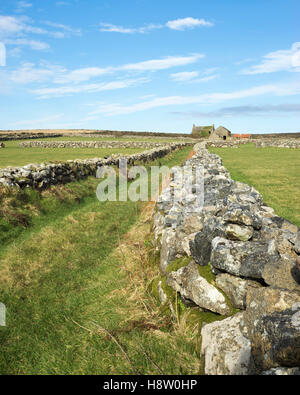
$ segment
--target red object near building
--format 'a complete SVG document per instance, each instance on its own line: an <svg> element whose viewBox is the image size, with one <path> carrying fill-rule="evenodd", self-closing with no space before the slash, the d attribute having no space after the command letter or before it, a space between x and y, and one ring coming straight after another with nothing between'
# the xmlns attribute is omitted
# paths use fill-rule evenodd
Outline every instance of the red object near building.
<svg viewBox="0 0 300 395"><path fill-rule="evenodd" d="M239 139L243 138L246 139L251 138L251 134L233 134L233 137Z"/></svg>

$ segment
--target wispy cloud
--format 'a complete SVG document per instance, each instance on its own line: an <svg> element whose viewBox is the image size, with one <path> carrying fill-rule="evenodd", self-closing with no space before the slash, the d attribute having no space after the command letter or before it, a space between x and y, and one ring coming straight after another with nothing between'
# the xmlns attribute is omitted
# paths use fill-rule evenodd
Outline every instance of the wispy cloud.
<svg viewBox="0 0 300 395"><path fill-rule="evenodd" d="M48 129L50 122L50 124L54 121L56 121L64 118L64 114L54 114L56 115L52 115L37 119L27 120L18 121L13 123L13 126L17 128L19 127L26 128L33 128L37 127L42 128L44 124Z"/></svg>
<svg viewBox="0 0 300 395"><path fill-rule="evenodd" d="M175 81L178 82L196 83L207 82L215 79L219 77L219 74L211 74L217 70L217 68L211 68L206 70L205 70L201 73L197 71L183 72L181 72L170 74L170 78Z"/></svg>
<svg viewBox="0 0 300 395"><path fill-rule="evenodd" d="M163 25L159 25L151 24L141 27L136 28L132 28L120 26L115 25L107 23L100 23L100 27L99 30L103 32L113 32L125 34L144 33L155 29L159 29L163 27Z"/></svg>
<svg viewBox="0 0 300 395"><path fill-rule="evenodd" d="M119 70L138 71L154 71L172 68L174 67L188 65L196 62L200 59L206 57L202 54L193 54L189 56L170 56L160 59L156 59L128 64L118 67Z"/></svg>
<svg viewBox="0 0 300 395"><path fill-rule="evenodd" d="M60 33L64 36L63 37L74 35L81 36L82 34L81 29L72 28L71 26L63 24L53 22L49 21L45 21L44 24L50 27L57 28L55 29L60 29Z"/></svg>
<svg viewBox="0 0 300 395"><path fill-rule="evenodd" d="M18 16L0 15L0 38L5 44L17 46L28 46L34 50L44 50L50 48L49 44L38 40L32 39L32 34L37 35L42 35L57 38L64 38L73 35L80 35L82 32L78 29L74 29L69 26L50 22L46 22L43 24L55 29L46 29L43 27L34 25L32 20L24 16Z"/></svg>
<svg viewBox="0 0 300 395"><path fill-rule="evenodd" d="M197 96L171 96L156 98L152 100L141 102L126 106L116 103L101 105L89 115L102 114L109 116L133 113L160 107L179 105L196 104L202 104L224 102L229 100L240 99L248 97L253 97L267 94L284 95L300 94L300 86L292 85L294 86L270 85L262 85L244 90L240 90L227 93L216 93L204 94Z"/></svg>
<svg viewBox="0 0 300 395"><path fill-rule="evenodd" d="M26 38L17 38L15 39L6 39L4 42L9 45L23 46L27 46L34 50L39 50L37 51L49 49L47 48L51 47L46 43L41 41L28 39Z"/></svg>
<svg viewBox="0 0 300 395"><path fill-rule="evenodd" d="M250 67L241 71L241 74L254 74L269 73L281 71L300 72L300 42L295 42L289 50L280 50L273 52L269 53L263 57L263 61L259 64Z"/></svg>
<svg viewBox="0 0 300 395"><path fill-rule="evenodd" d="M89 67L72 70L69 70L61 66L50 64L46 62L41 62L37 65L33 63L23 63L17 68L11 71L7 70L2 73L6 81L12 84L23 85L28 84L47 83L48 86L39 87L35 89L31 89L29 92L41 98L45 98L68 95L85 92L88 93L127 88L144 83L149 82L149 72L153 72L194 63L205 55L199 54L193 54L186 56L176 56L150 60L116 66L110 66L102 68L98 67ZM25 39L16 39L12 41L19 45L30 45L37 49L43 49L43 43L32 41ZM114 81L100 81L98 80L111 74L116 74ZM148 72L145 77L142 75Z"/></svg>
<svg viewBox="0 0 300 395"><path fill-rule="evenodd" d="M12 71L8 77L11 82L18 84L28 84L36 82L44 82L54 77L58 74L66 71L65 69L59 66L44 64L42 63L38 68L35 64L31 63L23 63L20 67Z"/></svg>
<svg viewBox="0 0 300 395"><path fill-rule="evenodd" d="M244 105L240 106L224 107L211 111L200 111L186 112L182 111L172 112L174 114L186 116L194 118L197 117L227 117L243 115L259 115L263 116L272 114L273 115L286 113L290 114L295 113L295 114L300 112L300 104L296 103L297 104L282 104L274 105L270 104L260 105Z"/></svg>
<svg viewBox="0 0 300 395"><path fill-rule="evenodd" d="M170 75L170 78L176 81L181 82L189 81L193 79L194 79L199 76L199 72L195 71L190 71L192 72L182 72L174 73Z"/></svg>
<svg viewBox="0 0 300 395"><path fill-rule="evenodd" d="M6 48L4 43L0 42L0 67L5 67L6 65Z"/></svg>
<svg viewBox="0 0 300 395"><path fill-rule="evenodd" d="M168 22L164 24L150 24L140 27L128 27L120 26L109 23L103 23L103 22L99 24L99 30L103 32L114 32L124 34L130 34L139 33L143 34L152 30L166 28L173 30L178 30L182 31L188 29L192 29L203 26L205 27L209 27L213 26L213 23L205 20L206 19L201 19L190 17L168 21Z"/></svg>
<svg viewBox="0 0 300 395"><path fill-rule="evenodd" d="M209 27L213 26L213 23L205 20L206 19L199 19L191 17L186 17L188 18L183 18L170 21L167 22L166 25L169 28L173 30L180 30L193 29L193 28L202 26Z"/></svg>
<svg viewBox="0 0 300 395"><path fill-rule="evenodd" d="M136 85L147 82L149 81L145 78L141 78L137 79L120 80L108 82L88 84L84 84L63 86L50 88L42 88L30 91L42 99L53 97L58 97L78 93L91 93L103 91L107 91L127 88Z"/></svg>
<svg viewBox="0 0 300 395"><path fill-rule="evenodd" d="M32 3L31 3L24 1L20 1L17 3L17 7L16 12L21 13L25 11L25 10L30 8L32 7Z"/></svg>
<svg viewBox="0 0 300 395"><path fill-rule="evenodd" d="M0 15L0 36L1 38L6 37L22 32L24 28L23 24L18 18L10 16Z"/></svg>
<svg viewBox="0 0 300 395"><path fill-rule="evenodd" d="M65 83L78 83L89 80L92 78L98 77L104 75L122 71L129 72L153 72L191 64L196 62L205 56L202 54L193 54L186 56L171 56L159 59L153 59L145 61L126 64L118 66L111 66L103 68L97 67L91 67L83 68L71 71L63 74L56 77L54 82L62 84Z"/></svg>

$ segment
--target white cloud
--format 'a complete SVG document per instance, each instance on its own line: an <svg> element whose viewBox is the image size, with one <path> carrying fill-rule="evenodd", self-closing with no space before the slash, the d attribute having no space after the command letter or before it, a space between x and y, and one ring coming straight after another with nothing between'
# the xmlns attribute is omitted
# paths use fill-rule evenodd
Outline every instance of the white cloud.
<svg viewBox="0 0 300 395"><path fill-rule="evenodd" d="M11 35L14 34L22 32L22 31L24 27L22 23L16 18L11 16L8 16L0 15L0 37L6 37Z"/></svg>
<svg viewBox="0 0 300 395"><path fill-rule="evenodd" d="M202 58L205 56L202 54L194 54L187 56L171 56L160 59L155 59L139 62L133 63L117 66L111 66L103 68L95 67L90 67L74 70L68 73L64 73L63 75L58 75L53 82L62 84L65 83L79 83L103 75L121 71L132 72L145 72L149 71L153 72L157 71L190 64L197 62L197 60Z"/></svg>
<svg viewBox="0 0 300 395"><path fill-rule="evenodd" d="M40 128L46 127L44 128L49 128L49 123L63 118L65 114L55 114L57 115L53 115L45 117L39 119L29 120L18 121L13 123L14 127L20 127L23 129L28 128L33 129L37 127Z"/></svg>
<svg viewBox="0 0 300 395"><path fill-rule="evenodd" d="M196 27L204 26L209 27L213 26L213 23L209 22L204 19L200 19L189 17L170 21L164 24L149 24L145 26L139 27L130 27L118 26L113 24L107 23L100 23L100 28L98 29L102 32L114 32L124 34L145 33L149 31L157 29L168 28L172 30L179 30L192 29Z"/></svg>
<svg viewBox="0 0 300 395"><path fill-rule="evenodd" d="M212 75L207 75L209 76L199 78L192 81L190 82L197 83L203 83L211 81L217 79L219 76L219 74L216 74Z"/></svg>
<svg viewBox="0 0 300 395"><path fill-rule="evenodd" d="M35 40L33 40L25 38L17 38L15 39L6 39L5 42L6 44L20 46L29 46L31 49L36 50L45 50L49 48L50 47L47 43Z"/></svg>
<svg viewBox="0 0 300 395"><path fill-rule="evenodd" d="M213 23L209 22L204 19L199 19L191 17L186 17L188 18L183 18L170 21L167 22L166 26L171 29L174 30L179 30L192 29L196 27L203 26L209 27L213 26Z"/></svg>
<svg viewBox="0 0 300 395"><path fill-rule="evenodd" d="M43 82L48 80L55 76L58 73L62 73L66 70L58 66L49 65L45 64L41 64L38 68L32 63L23 63L21 67L11 72L9 76L10 81L17 84L28 84L36 82Z"/></svg>
<svg viewBox="0 0 300 395"><path fill-rule="evenodd" d="M50 27L51 27L62 30L59 32L55 32L61 34L61 36L66 37L66 36L75 35L80 36L82 33L80 29L75 29L68 25L57 23L49 21L45 21L44 24Z"/></svg>
<svg viewBox="0 0 300 395"><path fill-rule="evenodd" d="M90 68L85 68L74 70L66 74L60 75L57 76L54 80L55 83L63 84L68 83L79 83L84 81L88 81L89 79L103 75L108 74L110 69L108 68L88 67Z"/></svg>
<svg viewBox="0 0 300 395"><path fill-rule="evenodd" d="M176 81L181 82L188 81L195 78L199 76L199 72L193 71L191 72L184 72L174 73L170 75L171 79L175 80Z"/></svg>
<svg viewBox="0 0 300 395"><path fill-rule="evenodd" d="M91 93L103 91L107 91L126 88L142 83L148 82L148 80L144 78L139 78L141 79L136 79L120 80L109 82L88 84L82 85L70 85L51 88L43 88L32 90L31 92L37 95L41 98L46 98L63 96L76 93Z"/></svg>
<svg viewBox="0 0 300 395"><path fill-rule="evenodd" d="M252 66L248 69L242 70L241 74L256 74L276 72L281 71L300 72L300 42L295 42L289 50L280 50L273 52L269 53L263 57L262 63L257 65Z"/></svg>
<svg viewBox="0 0 300 395"><path fill-rule="evenodd" d="M183 72L175 73L170 75L170 78L177 82L197 83L206 82L216 79L219 75L217 74L211 74L212 70L213 71L217 69L209 69L201 73L204 77L199 77L200 73L195 71L189 72Z"/></svg>
<svg viewBox="0 0 300 395"><path fill-rule="evenodd" d="M16 11L20 13L21 12L22 12L27 9L32 7L32 4L25 1L19 1L17 4L17 9Z"/></svg>
<svg viewBox="0 0 300 395"><path fill-rule="evenodd" d="M47 43L37 40L32 40L32 34L39 35L45 35L56 38L62 38L69 37L72 35L80 35L81 31L78 29L74 29L69 26L50 22L43 23L57 30L46 29L42 27L34 26L32 20L25 16L16 17L10 16L0 15L0 38L5 44L22 47L23 46L27 46L34 50L44 50L50 47Z"/></svg>
<svg viewBox="0 0 300 395"><path fill-rule="evenodd" d="M138 71L155 71L159 70L168 69L174 67L186 65L194 63L200 59L206 56L202 54L193 54L189 56L172 56L166 57L162 59L156 59L135 63L125 65L118 67L119 70Z"/></svg>
<svg viewBox="0 0 300 395"><path fill-rule="evenodd" d="M107 116L111 116L124 114L128 114L151 109L166 106L194 104L202 104L224 102L228 100L240 99L248 97L258 96L267 94L284 95L300 94L300 85L293 85L288 85L290 86L278 85L263 85L243 90L226 93L216 93L204 94L197 96L171 96L156 98L152 100L141 102L127 106L122 105L118 103L100 105L97 109L90 113L90 115L103 114Z"/></svg>
<svg viewBox="0 0 300 395"><path fill-rule="evenodd" d="M6 48L4 43L0 42L0 67L5 67L6 65Z"/></svg>
<svg viewBox="0 0 300 395"><path fill-rule="evenodd" d="M159 29L163 27L163 25L160 25L150 24L143 27L135 28L128 28L121 26L117 26L112 24L106 23L100 23L100 27L99 30L103 32L115 32L125 34L141 33L145 33L150 30Z"/></svg>

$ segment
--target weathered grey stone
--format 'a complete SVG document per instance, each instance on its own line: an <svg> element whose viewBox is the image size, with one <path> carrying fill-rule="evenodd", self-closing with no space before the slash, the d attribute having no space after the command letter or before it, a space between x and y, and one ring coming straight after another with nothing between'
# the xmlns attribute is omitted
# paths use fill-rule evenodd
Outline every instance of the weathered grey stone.
<svg viewBox="0 0 300 395"><path fill-rule="evenodd" d="M300 231L298 232L297 233L297 234L295 242L294 249L297 254L300 254Z"/></svg>
<svg viewBox="0 0 300 395"><path fill-rule="evenodd" d="M230 241L220 237L215 237L212 242L212 250L210 262L212 266L220 270L225 271L233 275L258 279L261 279L264 266L268 263L278 259L279 255L274 251L274 247L272 243L254 242L244 242Z"/></svg>
<svg viewBox="0 0 300 395"><path fill-rule="evenodd" d="M167 296L162 287L162 281L159 281L158 284L158 293L161 303L164 304L167 300Z"/></svg>
<svg viewBox="0 0 300 395"><path fill-rule="evenodd" d="M171 228L167 228L162 231L161 242L160 264L160 269L162 274L166 274L166 269L169 263L176 258L177 250L177 245L176 232L175 230Z"/></svg>
<svg viewBox="0 0 300 395"><path fill-rule="evenodd" d="M249 209L244 209L246 208L237 204L231 204L228 208L223 217L224 221L230 223L243 225L250 226L254 227L256 229L260 229L261 225L261 219L256 215L250 212Z"/></svg>
<svg viewBox="0 0 300 395"><path fill-rule="evenodd" d="M283 257L276 261L267 263L264 267L262 274L262 277L267 284L276 287L300 292L300 282L296 282L300 280L297 275L297 269L295 260L288 259L287 257Z"/></svg>
<svg viewBox="0 0 300 395"><path fill-rule="evenodd" d="M247 375L253 372L250 341L243 335L240 329L240 323L243 316L241 312L235 315L222 321L218 321L204 326L201 331L202 341L201 353L205 359L205 374L210 375Z"/></svg>
<svg viewBox="0 0 300 395"><path fill-rule="evenodd" d="M246 295L249 287L258 288L262 286L255 281L243 279L226 273L222 273L217 275L216 279L216 283L217 287L221 289L228 297L235 308L245 309L246 305Z"/></svg>
<svg viewBox="0 0 300 395"><path fill-rule="evenodd" d="M299 230L299 228L297 226L286 220L284 220L281 227L283 230L287 230L293 233L297 233Z"/></svg>
<svg viewBox="0 0 300 395"><path fill-rule="evenodd" d="M175 272L172 272L167 275L167 284L180 293L183 297L192 301L200 307L223 315L227 315L230 313L230 309L227 305L225 298L221 292L204 278L199 273L197 264L192 261L191 263Z"/></svg>
<svg viewBox="0 0 300 395"><path fill-rule="evenodd" d="M300 375L300 369L298 368L292 368L280 367L276 367L278 368L273 368L267 371L264 371L260 374L263 375L276 375L280 376L289 375Z"/></svg>
<svg viewBox="0 0 300 395"><path fill-rule="evenodd" d="M212 241L214 237L219 236L225 236L225 230L223 222L218 218L214 217L207 220L202 231L196 234L194 241L190 242L190 248L191 254L194 259L199 265L203 266L207 265L210 259L212 246Z"/></svg>
<svg viewBox="0 0 300 395"><path fill-rule="evenodd" d="M275 312L269 315L265 315L258 319L251 334L252 354L256 368L259 371L281 366L290 367L300 367L300 303L296 304L290 309L279 312Z"/></svg>
<svg viewBox="0 0 300 395"><path fill-rule="evenodd" d="M184 230L186 234L189 234L199 232L203 230L203 220L202 216L197 213L190 215L184 220Z"/></svg>
<svg viewBox="0 0 300 395"><path fill-rule="evenodd" d="M293 308L297 302L300 306L300 297L299 293L270 287L264 287L262 288L249 288L246 297L246 310L244 314L243 328L247 333L247 334L251 340L256 329L256 326L261 317L284 311Z"/></svg>
<svg viewBox="0 0 300 395"><path fill-rule="evenodd" d="M225 229L226 235L228 239L233 240L247 241L252 238L253 234L253 228L249 226L245 226L234 224L228 224Z"/></svg>
<svg viewBox="0 0 300 395"><path fill-rule="evenodd" d="M294 249L294 244L289 241L288 239L288 235L284 234L281 234L277 237L276 242L276 243L278 251L281 255L281 256L285 255L295 260L297 257L297 255Z"/></svg>

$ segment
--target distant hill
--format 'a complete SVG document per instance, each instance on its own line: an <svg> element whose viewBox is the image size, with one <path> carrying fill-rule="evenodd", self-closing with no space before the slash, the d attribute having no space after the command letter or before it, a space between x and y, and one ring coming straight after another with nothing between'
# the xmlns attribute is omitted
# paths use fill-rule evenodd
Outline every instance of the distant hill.
<svg viewBox="0 0 300 395"><path fill-rule="evenodd" d="M19 134L17 135L26 134L37 134L41 133L68 134L85 133L99 135L112 135L116 136L131 135L161 137L178 137L199 138L199 136L193 136L187 133L166 133L162 132L132 131L125 131L103 130L79 129L31 129L29 130L0 130L0 135L3 134L7 135L12 134Z"/></svg>
<svg viewBox="0 0 300 395"><path fill-rule="evenodd" d="M251 134L251 138L300 138L300 132L296 132L298 133L280 133L262 134Z"/></svg>

